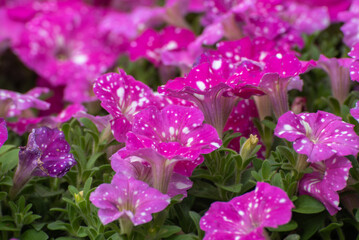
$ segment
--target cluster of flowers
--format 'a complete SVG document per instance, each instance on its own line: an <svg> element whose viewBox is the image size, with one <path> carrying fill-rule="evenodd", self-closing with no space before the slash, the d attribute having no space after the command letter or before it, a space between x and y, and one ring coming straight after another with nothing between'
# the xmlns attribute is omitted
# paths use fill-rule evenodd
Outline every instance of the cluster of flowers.
<svg viewBox="0 0 359 240"><path fill-rule="evenodd" d="M338 191L345 188L351 163L345 156L359 153L359 139L352 126L333 114L320 111L316 113L300 113L301 109L295 107L289 112L288 91L293 89L302 90L303 83L299 75L317 66L328 72L331 82L333 96L343 103L349 92L351 80L359 80L359 46L357 28L351 27L359 16L357 9L358 1L343 1L326 5L320 1L264 1L176 0L166 1L165 6L156 6L152 0L130 1L92 1L86 3L79 0L47 1L28 0L24 1L0 1L0 51L9 46L22 62L39 75L38 86L24 94L4 90L0 90L0 120L0 145L7 141L6 123L17 134L30 133L27 147L20 150L18 167L14 177L13 196L17 193L32 176L62 177L76 163L62 132L55 129L72 117L92 116L86 113L83 103L98 100L109 115L98 120L102 125L111 127L114 139L126 145L109 158L115 174L110 184L101 184L89 198L99 210L98 215L104 225L120 218L121 226L138 225L151 221L151 214L164 210L169 204L172 197L180 194L185 198L192 183L189 178L195 168L203 162L203 156L219 148L225 131L232 130L246 136L257 133L251 118L268 116L272 108L278 122L274 135L292 142L296 152L308 157L298 164L299 171L310 166L314 172L305 174L299 185L299 194L308 194L321 201L333 216L340 209ZM283 190L259 181L255 190L224 203L215 202L199 223L206 234L205 239L239 239L244 236L253 239L265 239L264 227L274 227L289 222L294 205ZM351 48L350 58L329 59L322 55L318 61L299 61L293 46L303 47L302 34L324 29L333 21L345 21L342 28L345 43ZM131 61L144 57L161 71L170 66L179 68L183 76L172 79L161 78L164 84L156 92L121 69L116 73L102 74L115 65L116 59L122 54L128 54ZM61 110L65 101L70 102L68 106L54 115L37 116L28 109L48 110L51 102L40 100L40 96L52 90L55 100L61 98ZM184 17L189 13L203 13L201 23L204 29L198 37L192 32ZM350 113L359 120L359 103ZM238 139L234 139L229 146L239 151ZM166 27L159 31L154 28L166 23ZM229 41L220 41L223 37Z"/></svg>

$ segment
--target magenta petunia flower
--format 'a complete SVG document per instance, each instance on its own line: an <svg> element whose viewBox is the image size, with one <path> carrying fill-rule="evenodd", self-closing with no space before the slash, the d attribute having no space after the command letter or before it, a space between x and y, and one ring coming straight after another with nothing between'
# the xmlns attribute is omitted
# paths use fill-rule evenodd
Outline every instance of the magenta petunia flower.
<svg viewBox="0 0 359 240"><path fill-rule="evenodd" d="M113 65L119 53L118 49L109 45L106 41L105 37L98 33L98 25L104 11L88 6L80 1L65 1L58 3L56 11L45 12L37 15L30 21L26 25L26 27L21 36L12 47L14 51L25 64L54 86L65 85L73 83L80 84L82 91L89 91L93 80ZM92 100L88 94L74 94L66 93L67 101L78 102Z"/></svg>
<svg viewBox="0 0 359 240"><path fill-rule="evenodd" d="M152 104L150 100L153 94L151 89L143 83L135 80L132 76L127 75L123 70L119 69L119 73L110 73L103 75L97 79L94 85L94 93L101 102L101 106L109 112L113 116L113 120L111 120L112 130L116 139L120 142L125 142L126 138L126 133L132 129L132 124L134 116L141 110Z"/></svg>
<svg viewBox="0 0 359 240"><path fill-rule="evenodd" d="M19 116L22 111L31 108L33 108L41 110L45 110L49 108L50 104L42 100L38 99L41 94L49 92L50 89L37 87L31 90L24 94L22 94L8 90L0 89L0 103L1 107L0 110L0 114L4 117L12 117Z"/></svg>
<svg viewBox="0 0 359 240"><path fill-rule="evenodd" d="M359 36L358 32L357 25L359 18L359 2L355 0L348 0L342 2L352 2L352 3L349 10L341 12L338 14L338 18L341 22L345 22L344 23L341 28L341 30L343 33L343 42L350 47L351 47L356 44L359 40Z"/></svg>
<svg viewBox="0 0 359 240"><path fill-rule="evenodd" d="M330 79L332 92L333 96L342 104L348 96L350 90L350 86L351 82L349 72L350 64L354 61L349 58L333 58L329 59L322 54L317 62L320 67L325 71L326 71Z"/></svg>
<svg viewBox="0 0 359 240"><path fill-rule="evenodd" d="M170 159L175 156L179 156L190 159L195 160L202 154L208 154L221 146L222 142L214 128L208 124L203 124L204 117L202 113L199 109L173 105L169 105L161 110L161 111L154 107L150 107L138 113L134 118L132 132L128 133L128 137L132 142L133 147L135 144L134 140L136 139L142 144L144 148L152 148Z"/></svg>
<svg viewBox="0 0 359 240"><path fill-rule="evenodd" d="M44 126L51 128L53 128L60 127L61 123L63 123L68 121L78 112L83 111L86 109L80 104L71 104L55 116L47 116L27 118L20 118L15 122L8 122L8 126L15 132L20 135L22 135L26 132L30 132L33 130L32 129Z"/></svg>
<svg viewBox="0 0 359 240"><path fill-rule="evenodd" d="M172 96L187 100L192 102L203 112L205 121L215 127L220 137L222 137L224 126L232 110L239 100L239 97L248 97L254 94L258 94L259 91L255 89L255 84L251 85L259 80L257 77L247 78L241 77L242 73L246 73L251 70L248 68L249 64L245 63L236 69L238 69L237 75L231 76L232 70L231 65L219 59L211 63L207 62L202 63L192 69L185 78L178 78L171 80L165 85L160 87L158 90Z"/></svg>
<svg viewBox="0 0 359 240"><path fill-rule="evenodd" d="M305 174L301 180L299 186L299 194L307 194L317 199L322 202L327 209L330 214L333 215L337 213L341 209L339 206L339 196L337 191L344 189L347 185L346 181L348 180L349 170L352 166L350 161L347 158L334 155L330 158L323 161L313 163L309 166L313 169L312 173Z"/></svg>
<svg viewBox="0 0 359 240"><path fill-rule="evenodd" d="M160 212L168 206L170 202L170 196L163 194L156 189L150 187L144 182L130 178L120 174L116 174L113 178L110 184L101 184L90 196L90 200L95 206L99 208L98 215L102 223L105 225L117 219L129 219L135 226L146 223L152 220L152 213Z"/></svg>
<svg viewBox="0 0 359 240"><path fill-rule="evenodd" d="M265 62L264 74L259 84L259 88L268 95L271 101L275 115L278 118L283 114L289 110L288 100L288 96L287 92L293 88L301 90L303 84L301 79L299 78L299 74L303 73L307 70L310 65L315 65L314 61L306 62L308 63L299 61L295 55L289 54L284 54L279 53L267 58Z"/></svg>
<svg viewBox="0 0 359 240"><path fill-rule="evenodd" d="M170 159L158 153L154 150L149 148L143 148L132 152L126 157L122 157L123 153L120 151L111 156L111 165L115 172L146 182L151 186L172 197L181 194L185 197L187 196L187 190L192 187L192 183L186 175L174 172L174 168L179 164L185 165L189 163L192 165L197 166L201 162L195 162L190 159L186 159L180 156L176 156ZM193 168L188 171L192 172Z"/></svg>
<svg viewBox="0 0 359 240"><path fill-rule="evenodd" d="M350 66L350 75L351 79L355 81L359 81L359 42L352 47L350 52L347 54L350 56L354 59L351 65Z"/></svg>
<svg viewBox="0 0 359 240"><path fill-rule="evenodd" d="M354 125L345 122L339 117L333 114L321 111L316 112L318 113L304 113L296 115L292 112L287 112L280 117L274 132L277 137L284 138L293 143L293 147L295 151L301 154L308 155L308 162L316 162L324 160L336 155L341 156L352 155L356 156L359 151L359 138L353 130Z"/></svg>
<svg viewBox="0 0 359 240"><path fill-rule="evenodd" d="M186 49L189 44L195 40L195 34L189 30L171 26L164 28L161 32L157 32L152 29L148 29L141 34L137 39L131 42L129 51L131 60L134 61L139 58L144 57L150 61L157 66L161 63L161 57L162 53L169 51L177 51Z"/></svg>
<svg viewBox="0 0 359 240"><path fill-rule="evenodd" d="M204 240L214 240L229 239L233 240L238 239L251 239L264 240L266 239L263 232L265 227L270 227L274 228L289 222L291 218L291 210L295 206L284 191L267 183L262 182L258 182L255 190L240 196L234 198L228 202L213 202L210 208L200 220L200 228L206 232Z"/></svg>
<svg viewBox="0 0 359 240"><path fill-rule="evenodd" d="M8 137L8 132L6 127L6 123L4 119L0 118L0 147L5 143Z"/></svg>
<svg viewBox="0 0 359 240"><path fill-rule="evenodd" d="M42 128L33 129L29 136L27 146L20 149L19 156L19 163L14 176L13 183L12 194L16 194L26 183L33 176L39 176L44 177L48 176L53 177L62 177L70 170L72 166L76 165L76 161L70 151L70 146L65 139L64 133L57 129L52 129L45 127L40 127Z"/></svg>
<svg viewBox="0 0 359 240"><path fill-rule="evenodd" d="M351 109L350 108L350 113L359 123L359 101L357 101L355 107Z"/></svg>

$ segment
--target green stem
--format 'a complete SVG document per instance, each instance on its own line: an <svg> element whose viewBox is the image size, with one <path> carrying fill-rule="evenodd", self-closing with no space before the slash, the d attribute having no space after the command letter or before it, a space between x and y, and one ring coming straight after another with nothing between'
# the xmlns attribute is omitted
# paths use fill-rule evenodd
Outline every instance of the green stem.
<svg viewBox="0 0 359 240"><path fill-rule="evenodd" d="M345 237L341 228L336 228L336 231L339 238L339 240L345 240ZM331 221L334 223L338 223L337 218L334 216L330 216Z"/></svg>

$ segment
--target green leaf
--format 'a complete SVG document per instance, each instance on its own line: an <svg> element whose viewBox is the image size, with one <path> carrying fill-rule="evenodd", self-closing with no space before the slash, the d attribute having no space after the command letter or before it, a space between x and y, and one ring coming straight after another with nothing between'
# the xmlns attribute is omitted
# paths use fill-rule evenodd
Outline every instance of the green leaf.
<svg viewBox="0 0 359 240"><path fill-rule="evenodd" d="M21 240L47 240L49 238L47 234L45 232L41 231L37 231L33 229L29 229L21 235Z"/></svg>
<svg viewBox="0 0 359 240"><path fill-rule="evenodd" d="M296 162L295 155L288 147L284 146L278 146L276 150L286 159L287 159L292 166L295 166Z"/></svg>
<svg viewBox="0 0 359 240"><path fill-rule="evenodd" d="M321 212L325 210L325 208L322 203L321 203L317 200L307 195L302 195L298 197L298 199L294 202L295 206L295 209L293 209L293 212L296 212L306 214L312 214Z"/></svg>
<svg viewBox="0 0 359 240"><path fill-rule="evenodd" d="M265 160L262 165L261 171L263 179L266 180L268 180L271 173L271 166L268 160Z"/></svg>
<svg viewBox="0 0 359 240"><path fill-rule="evenodd" d="M284 240L300 240L300 235L296 234L292 234L288 235L285 239L284 237Z"/></svg>
<svg viewBox="0 0 359 240"><path fill-rule="evenodd" d="M240 192L242 188L242 184L237 184L228 186L217 183L215 183L215 185L227 191L235 193L239 193Z"/></svg>
<svg viewBox="0 0 359 240"><path fill-rule="evenodd" d="M19 230L15 227L14 223L10 222L0 222L0 231L17 231ZM2 218L1 220L3 220Z"/></svg>
<svg viewBox="0 0 359 240"><path fill-rule="evenodd" d="M9 145L5 145L0 148L0 155L1 173L4 174L5 174L13 169L17 166L18 162L18 154L20 149L18 148L14 148L14 146Z"/></svg>
<svg viewBox="0 0 359 240"><path fill-rule="evenodd" d="M272 130L274 130L276 126L276 124L269 120L265 120L267 119L263 120L262 119L262 124Z"/></svg>
<svg viewBox="0 0 359 240"><path fill-rule="evenodd" d="M65 231L69 229L70 225L69 224L59 220L56 221L51 223L47 225L47 228L51 230L65 230Z"/></svg>
<svg viewBox="0 0 359 240"><path fill-rule="evenodd" d="M281 225L276 228L268 228L270 231L275 232L285 232L295 230L298 226L298 224L294 221L293 220L288 223L283 225Z"/></svg>
<svg viewBox="0 0 359 240"><path fill-rule="evenodd" d="M4 200L6 198L7 194L7 192L0 192L0 201Z"/></svg>
<svg viewBox="0 0 359 240"><path fill-rule="evenodd" d="M84 118L80 118L80 122L88 129L89 129L98 136L99 134L98 130L96 126L90 119Z"/></svg>
<svg viewBox="0 0 359 240"><path fill-rule="evenodd" d="M91 169L94 165L97 159L103 155L104 153L105 152L100 152L98 153L97 153L91 156L86 165L86 169Z"/></svg>
<svg viewBox="0 0 359 240"><path fill-rule="evenodd" d="M169 225L166 225L162 226L157 235L157 236L159 239L169 237L181 231L181 228L177 226Z"/></svg>
<svg viewBox="0 0 359 240"><path fill-rule="evenodd" d="M198 213L193 211L189 211L189 215L193 221L196 227L198 235L198 236L201 240L204 236L204 232L205 231L201 230L199 223L201 217Z"/></svg>
<svg viewBox="0 0 359 240"><path fill-rule="evenodd" d="M336 229L341 228L343 225L343 223L332 223L327 226L319 230L319 234L324 238L322 239L331 239L331 232Z"/></svg>
<svg viewBox="0 0 359 240"><path fill-rule="evenodd" d="M166 240L198 240L200 239L196 236L192 234L186 234L182 235L177 235L169 238Z"/></svg>

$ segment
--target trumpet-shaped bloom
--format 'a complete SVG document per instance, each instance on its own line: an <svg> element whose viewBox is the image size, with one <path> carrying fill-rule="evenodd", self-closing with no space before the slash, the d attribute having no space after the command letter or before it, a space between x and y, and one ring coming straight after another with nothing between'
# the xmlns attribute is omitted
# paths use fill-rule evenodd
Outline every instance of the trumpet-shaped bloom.
<svg viewBox="0 0 359 240"><path fill-rule="evenodd" d="M0 147L5 143L8 137L8 131L7 133L6 123L4 119L0 118Z"/></svg>
<svg viewBox="0 0 359 240"><path fill-rule="evenodd" d="M263 234L263 229L266 227L270 227L275 228L290 221L291 217L291 209L295 207L285 192L279 188L263 182L258 182L255 190L240 196L234 198L228 202L216 202L212 204L210 208L200 220L200 228L206 232L204 240L214 240L229 239L233 240L238 239L253 239L264 240L266 239Z"/></svg>
<svg viewBox="0 0 359 240"><path fill-rule="evenodd" d="M145 148L151 148L155 149L161 154L171 159L173 156L180 156L194 160L198 158L202 154L206 154L211 152L220 147L222 143L215 129L210 124L203 124L204 117L202 113L199 109L173 105L169 105L161 110L161 111L154 107L150 107L140 112L134 117L134 121L132 131L128 136L130 140L135 139L129 135L133 135L134 135Z"/></svg>
<svg viewBox="0 0 359 240"><path fill-rule="evenodd" d="M172 197L181 194L185 197L187 196L187 190L192 187L192 183L187 176L174 172L175 166L179 164L186 164L193 161L192 160L177 156L170 159L158 153L154 150L149 148L143 148L132 152L126 157L121 158L121 151L111 156L111 165L115 172L146 182L151 186ZM200 163L193 162L194 167ZM193 169L189 170L192 172Z"/></svg>
<svg viewBox="0 0 359 240"><path fill-rule="evenodd" d="M313 172L304 175L300 182L299 187L299 194L307 194L317 199L322 202L327 209L330 214L333 215L337 213L337 211L341 209L338 205L339 205L339 194L336 192L345 188L347 184L346 182L348 178L349 173L349 169L352 167L351 163L346 157L334 156L326 160L318 162L313 163L309 166L313 169Z"/></svg>
<svg viewBox="0 0 359 240"><path fill-rule="evenodd" d="M32 176L40 176L44 177L48 176L61 178L77 163L70 151L70 146L65 139L64 133L57 129L52 129L45 127L40 127L42 128L33 129L29 136L27 146L20 149L19 156L19 163L14 176L12 194L16 194Z"/></svg>
<svg viewBox="0 0 359 240"><path fill-rule="evenodd" d="M44 93L48 93L49 89L37 87L31 90L24 94L22 94L4 89L0 89L0 102L2 113L0 110L0 114L6 115L3 117L12 117L17 116L24 110L31 108L33 108L41 110L45 110L49 108L50 104L37 98Z"/></svg>
<svg viewBox="0 0 359 240"><path fill-rule="evenodd" d="M145 183L141 181L133 179L132 177L129 178L124 175L116 174L113 178L110 184L101 184L90 196L90 200L95 206L99 208L98 215L102 223L105 225L120 218L125 218L130 219L135 226L146 223L152 220L152 213L160 212L168 206L170 202L170 197L162 193L156 189L150 187Z"/></svg>
<svg viewBox="0 0 359 240"><path fill-rule="evenodd" d="M126 138L126 133L132 129L132 124L134 116L141 110L144 109L151 104L150 100L152 97L152 91L148 86L141 82L136 80L131 76L127 75L121 68L118 73L110 73L103 75L97 79L94 85L94 93L101 102L101 106L109 112L114 117L111 121L112 130L116 139L121 142L125 142Z"/></svg>
<svg viewBox="0 0 359 240"><path fill-rule="evenodd" d="M318 113L304 113L296 115L292 112L288 112L284 114L279 118L275 131L275 135L286 140L293 142L293 147L297 153L308 155L308 162L318 162L329 158L336 154L336 155L341 156L352 155L356 156L359 151L359 138L353 130L354 125L342 121L341 118L333 114L321 111L316 112Z"/></svg>

